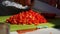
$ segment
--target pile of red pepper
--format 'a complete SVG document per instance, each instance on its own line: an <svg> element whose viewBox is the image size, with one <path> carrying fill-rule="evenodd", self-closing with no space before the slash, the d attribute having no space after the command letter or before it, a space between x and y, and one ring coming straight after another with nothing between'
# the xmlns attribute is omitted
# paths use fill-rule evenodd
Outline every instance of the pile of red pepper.
<svg viewBox="0 0 60 34"><path fill-rule="evenodd" d="M39 14L41 13L38 13L32 10L27 10L29 11L23 11L18 14L12 16L8 19L7 20L8 23L13 24L23 24L21 25L26 24L33 24L37 25L42 23L46 23L48 21L41 15Z"/></svg>

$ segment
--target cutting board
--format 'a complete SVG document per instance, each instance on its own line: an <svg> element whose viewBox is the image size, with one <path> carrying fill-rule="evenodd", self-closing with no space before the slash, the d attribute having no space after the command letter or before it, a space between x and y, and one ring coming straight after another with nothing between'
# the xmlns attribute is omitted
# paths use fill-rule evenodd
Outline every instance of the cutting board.
<svg viewBox="0 0 60 34"><path fill-rule="evenodd" d="M41 26L44 28L46 26L49 28L54 27L52 26L59 25L60 25L59 23L60 21L60 19L49 19L49 22L48 22L44 24L40 24L36 26L34 24L30 25L11 25L10 23L10 31L22 30L35 28L39 28ZM4 22L5 24L6 19L10 17L11 16L0 16L0 22Z"/></svg>

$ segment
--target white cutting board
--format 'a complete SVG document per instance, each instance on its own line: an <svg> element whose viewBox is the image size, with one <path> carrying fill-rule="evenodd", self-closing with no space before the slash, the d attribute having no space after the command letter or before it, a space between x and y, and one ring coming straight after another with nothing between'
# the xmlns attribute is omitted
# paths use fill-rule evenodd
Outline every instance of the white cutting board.
<svg viewBox="0 0 60 34"><path fill-rule="evenodd" d="M60 34L60 30L52 28L49 28L45 29L39 29L35 31L31 32L24 33L27 34Z"/></svg>
<svg viewBox="0 0 60 34"><path fill-rule="evenodd" d="M39 29L35 31L23 33L24 34L52 34L50 33L55 34L60 34L60 30L52 28L47 28L45 29ZM19 34L16 32L10 32L10 34Z"/></svg>

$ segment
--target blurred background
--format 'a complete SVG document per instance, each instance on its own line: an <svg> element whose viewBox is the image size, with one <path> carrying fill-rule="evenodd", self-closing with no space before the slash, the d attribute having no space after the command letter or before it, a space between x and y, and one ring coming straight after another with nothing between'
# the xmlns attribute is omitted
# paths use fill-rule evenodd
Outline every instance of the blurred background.
<svg viewBox="0 0 60 34"><path fill-rule="evenodd" d="M44 2L50 5L59 9L60 9L60 0L38 0Z"/></svg>
<svg viewBox="0 0 60 34"><path fill-rule="evenodd" d="M37 9L39 7L40 7L39 10L42 10L43 13L45 12L45 13L55 13L60 16L60 0L8 0L14 2L22 4L24 6L24 5L28 5L30 8L32 7ZM2 5L2 2L7 0L0 0L0 15L11 15L11 14L16 14L19 13L21 10L19 9L14 7L6 7L6 6ZM37 1L36 3L35 1ZM44 5L46 5L45 7ZM40 4L39 1L40 1ZM36 6L39 5L39 6ZM34 5L34 4L36 4ZM48 4L48 5L47 5ZM49 5L49 6L48 6ZM36 7L37 7L37 8Z"/></svg>

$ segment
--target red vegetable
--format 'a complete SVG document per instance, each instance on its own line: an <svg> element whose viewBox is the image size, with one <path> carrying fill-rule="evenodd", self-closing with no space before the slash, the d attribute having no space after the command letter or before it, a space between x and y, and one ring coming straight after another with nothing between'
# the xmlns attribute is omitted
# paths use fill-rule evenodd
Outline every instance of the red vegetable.
<svg viewBox="0 0 60 34"><path fill-rule="evenodd" d="M13 24L23 24L21 25L26 24L30 24L28 25L33 24L37 25L41 23L46 23L48 21L41 15L39 14L41 13L38 13L32 10L28 10L30 11L24 11L16 15L11 16L8 20L7 18L7 22Z"/></svg>

